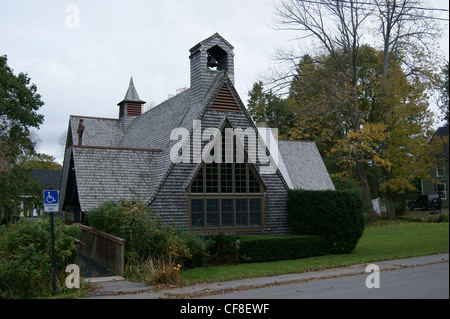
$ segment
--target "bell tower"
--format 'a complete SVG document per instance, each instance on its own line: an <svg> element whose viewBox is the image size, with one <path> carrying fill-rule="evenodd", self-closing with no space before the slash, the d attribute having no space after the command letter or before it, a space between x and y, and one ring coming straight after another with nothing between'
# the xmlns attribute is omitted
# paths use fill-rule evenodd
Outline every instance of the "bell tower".
<svg viewBox="0 0 450 319"><path fill-rule="evenodd" d="M119 108L119 118L122 122L122 126L123 130L126 130L131 122L138 116L142 114L142 107L146 102L140 99L134 85L133 78L131 77L129 86L126 94L123 100L118 104Z"/></svg>
<svg viewBox="0 0 450 319"><path fill-rule="evenodd" d="M190 69L191 83L190 87L193 93L200 99L204 97L210 86L219 73L226 73L234 84L234 59L233 46L217 33L215 34L199 43L190 49Z"/></svg>

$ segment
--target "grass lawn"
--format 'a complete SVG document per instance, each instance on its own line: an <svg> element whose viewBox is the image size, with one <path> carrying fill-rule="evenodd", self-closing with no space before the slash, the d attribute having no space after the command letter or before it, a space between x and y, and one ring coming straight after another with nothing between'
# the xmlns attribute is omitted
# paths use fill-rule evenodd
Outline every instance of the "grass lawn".
<svg viewBox="0 0 450 319"><path fill-rule="evenodd" d="M269 276L320 270L363 263L435 254L449 252L449 223L422 223L399 221L384 221L380 220L367 226L355 250L351 254L321 256L301 259L259 263L251 263L227 266L203 267L184 270L182 274L183 282L189 284L207 282L223 281L255 277Z"/></svg>

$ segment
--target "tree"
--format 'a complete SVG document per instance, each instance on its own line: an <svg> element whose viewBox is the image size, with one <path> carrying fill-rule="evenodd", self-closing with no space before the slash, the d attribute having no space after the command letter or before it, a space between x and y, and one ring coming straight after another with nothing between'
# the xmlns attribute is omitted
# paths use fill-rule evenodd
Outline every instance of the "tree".
<svg viewBox="0 0 450 319"><path fill-rule="evenodd" d="M27 74L21 73L16 76L8 66L6 56L0 56L0 186L0 222L7 222L10 218L16 205L22 196L36 190L34 183L30 181L29 175L27 169L21 166L21 160L35 153L35 142L30 137L32 128L38 128L43 122L43 116L37 113L38 109L44 104L41 100L41 96L37 93L37 89L36 85L30 83L30 79Z"/></svg>
<svg viewBox="0 0 450 319"><path fill-rule="evenodd" d="M383 182L387 184L392 179L389 162L378 155L390 144L397 145L389 139L394 138L391 132L398 125L397 121L389 118L404 104L398 104L405 95L399 95L389 87L400 73L396 69L400 63L409 84L419 84L420 88L414 93L405 91L404 94L418 94L424 98L411 99L420 104L426 98L423 90L428 90L435 63L430 63L428 42L440 34L432 15L421 0L370 0L366 1L348 0L328 0L312 1L281 0L274 13L279 17L277 24L279 29L299 31L296 40L314 39L316 49L315 68L314 75L320 75L319 70L328 70L328 77L321 77L322 81L313 81L317 86L317 94L309 103L318 106L322 103L329 103L330 98L334 101L334 105L328 105L329 116L321 110L304 112L313 118L301 117L304 122L298 122L301 136L316 125L325 129L318 137L329 141L340 135L339 143L335 145L341 147L342 153L347 152L349 168L356 170L359 182L364 192L366 207L371 207L370 196L371 192L367 177L368 157L377 156L382 172ZM376 73L365 72L365 63L361 57L364 53L364 36L369 30L377 38L382 40L382 58L376 57L382 67L372 68L373 64L367 69ZM305 84L297 75L291 73L273 80L274 85L280 87L289 78L294 78L294 82ZM282 54L279 59L291 62L295 59L295 54ZM378 145L380 150L367 152L369 145ZM388 206L389 216L393 216L393 210ZM366 132L378 133L370 137ZM365 84L377 86L365 88ZM304 64L302 76L306 74ZM326 83L327 78L333 85ZM370 79L376 75L376 81ZM422 123L422 129L428 125ZM302 104L307 100L303 97Z"/></svg>
<svg viewBox="0 0 450 319"><path fill-rule="evenodd" d="M279 129L279 135L283 135L290 126L291 113L283 99L277 96L270 91L265 93L262 81L254 83L252 90L249 93L248 108L253 120L256 124L264 122L267 127Z"/></svg>
<svg viewBox="0 0 450 319"><path fill-rule="evenodd" d="M442 68L440 76L437 81L436 87L439 92L439 98L437 104L441 112L443 120L445 121L447 126L449 125L449 62L447 61L445 66Z"/></svg>
<svg viewBox="0 0 450 319"><path fill-rule="evenodd" d="M364 26L371 13L362 2L353 0L343 1L324 0L320 1L306 1L282 0L276 9L276 13L279 18L278 24L280 29L299 31L299 39L312 38L318 42L324 55L329 56L329 62L346 82L345 93L346 106L349 112L349 123L352 131L359 132L361 125L361 121L358 101L357 80L357 75L359 67L357 63L361 48L361 41L364 31ZM355 162L359 181L364 193L364 201L366 209L372 207L370 191L364 162L357 158Z"/></svg>
<svg viewBox="0 0 450 319"><path fill-rule="evenodd" d="M428 48L428 43L440 34L439 30L436 26L432 14L429 14L423 0L372 0L376 8L375 12L379 21L378 32L382 36L383 46L383 96L387 96L387 89L386 85L388 68L392 60L399 59L411 69L415 69L415 63L408 63L408 58L416 56L407 53L422 51Z"/></svg>
<svg viewBox="0 0 450 319"><path fill-rule="evenodd" d="M405 68L411 76L415 76L429 70L431 63L427 63L427 68L420 67L428 59L424 53L428 50L427 42L437 36L439 32L435 25L432 15L428 14L422 0L374 0L378 20L379 20L378 31L382 38L383 42L382 93L380 104L383 123L388 127L388 113L393 111L394 106L390 102L392 101L391 92L388 88L389 76L389 69L392 64L402 62ZM395 217L394 208L391 204L389 190L387 193L383 191L381 194L388 204L387 207L388 217ZM390 176L390 172L383 167L382 176L385 184L389 184ZM382 147L387 148L389 141L386 141ZM430 75L425 72L424 76L430 78Z"/></svg>
<svg viewBox="0 0 450 319"><path fill-rule="evenodd" d="M61 170L62 168L61 164L60 164L56 162L54 157L43 153L39 153L24 161L23 166L25 168L33 169L52 170Z"/></svg>
<svg viewBox="0 0 450 319"><path fill-rule="evenodd" d="M428 99L426 93L428 82L407 74L396 59L390 65L388 74L389 100L383 96L383 52L368 46L362 46L357 61L358 68L357 79L358 108L360 113L360 130L354 130L351 124L351 113L348 108L347 99L348 84L331 63L328 63L330 56L304 57L299 64L297 75L292 83L287 103L293 113L294 128L290 130L288 138L295 139L306 139L316 141L329 171L334 176L353 176L358 173L358 163L371 172L385 171L371 181L371 194L382 195L394 212L395 200L405 198L414 188L414 182L416 178L426 177L432 165L430 158L433 148L428 142L432 134L432 114L428 109ZM390 111L385 114L384 103L390 104Z"/></svg>

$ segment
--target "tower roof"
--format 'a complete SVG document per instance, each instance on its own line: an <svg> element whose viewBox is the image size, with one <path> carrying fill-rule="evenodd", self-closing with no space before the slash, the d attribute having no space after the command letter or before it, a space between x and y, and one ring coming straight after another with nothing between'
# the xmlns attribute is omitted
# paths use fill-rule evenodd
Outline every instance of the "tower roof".
<svg viewBox="0 0 450 319"><path fill-rule="evenodd" d="M200 42L190 49L191 54L192 53L200 47L205 44L217 40L225 44L232 50L235 48L217 32L208 38Z"/></svg>
<svg viewBox="0 0 450 319"><path fill-rule="evenodd" d="M134 84L132 76L130 79L130 83L126 94L124 98L118 105L119 105L125 102L131 102L146 103L146 102L140 99L138 94L136 90Z"/></svg>

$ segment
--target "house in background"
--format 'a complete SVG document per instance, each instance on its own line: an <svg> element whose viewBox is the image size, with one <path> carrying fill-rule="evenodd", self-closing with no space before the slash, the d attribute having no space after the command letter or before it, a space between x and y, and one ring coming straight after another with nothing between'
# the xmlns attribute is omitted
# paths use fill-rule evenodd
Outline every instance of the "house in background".
<svg viewBox="0 0 450 319"><path fill-rule="evenodd" d="M142 109L145 101L141 100L132 79L123 100L118 105L118 119L72 115L69 120L60 197L60 210L86 212L109 200L115 201L136 199L144 202L168 223L177 227L194 228L206 232L233 232L283 234L292 232L287 220L286 202L288 189L295 188L319 190L335 189L315 144L311 142L289 141L277 141L273 130L256 127L236 91L234 84L235 75L233 46L217 33L190 48L190 88L143 113Z"/></svg>
<svg viewBox="0 0 450 319"><path fill-rule="evenodd" d="M62 171L60 170L32 169L31 174L32 178L36 180L39 184L43 193L44 190L60 190L60 186ZM34 209L27 211L26 212L24 203L32 198L30 195L23 195L20 202L18 211L19 218L24 217L36 217L43 216L43 206L41 207L34 206Z"/></svg>
<svg viewBox="0 0 450 319"><path fill-rule="evenodd" d="M449 183L449 126L443 126L438 129L433 136L432 140L437 137L441 138L447 141L442 153L437 157L436 162L436 167L430 173L432 178L440 183L436 184L426 180L422 180L422 194L432 194L439 193L442 201L442 206L449 207L449 193L448 189Z"/></svg>

